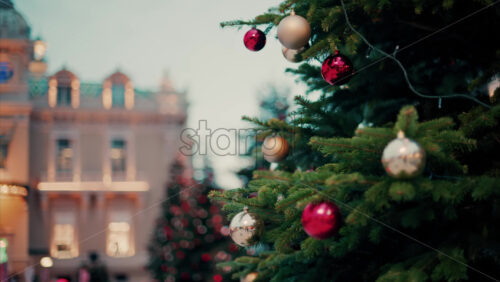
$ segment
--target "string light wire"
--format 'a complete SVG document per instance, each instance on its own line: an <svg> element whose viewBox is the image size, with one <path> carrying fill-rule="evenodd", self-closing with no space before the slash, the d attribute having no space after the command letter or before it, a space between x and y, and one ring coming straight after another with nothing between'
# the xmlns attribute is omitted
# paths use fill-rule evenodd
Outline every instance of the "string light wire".
<svg viewBox="0 0 500 282"><path fill-rule="evenodd" d="M469 95L463 94L458 94L442 95L436 96L424 94L415 89L409 78L407 71L403 64L395 57L396 53L408 48L452 26L500 2L500 0L498 0L452 23L444 27L439 29L428 35L423 37L416 41L400 49L398 45L392 55L376 47L367 40L359 31L355 29L351 23L343 0L340 0L342 7L343 13L348 27L363 40L364 43L374 50L383 55L384 57L392 60L399 66L403 73L406 82L409 88L413 93L422 98L431 99L440 99L438 100L449 98L463 98L471 100L487 108L491 108L491 106ZM376 62L384 60L382 59Z"/></svg>

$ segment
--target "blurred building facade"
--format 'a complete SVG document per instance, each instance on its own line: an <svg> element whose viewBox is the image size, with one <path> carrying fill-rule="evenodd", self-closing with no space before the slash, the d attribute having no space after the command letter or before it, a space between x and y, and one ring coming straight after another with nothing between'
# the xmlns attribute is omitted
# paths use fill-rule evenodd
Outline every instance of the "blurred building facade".
<svg viewBox="0 0 500 282"><path fill-rule="evenodd" d="M21 280L31 278L24 271L28 265L39 264L41 257L50 257L53 262L50 268L33 267L40 281L56 278L78 281L82 276L81 268L88 263L89 253L97 253L107 268L111 281L150 281L143 265L147 263L147 246L164 194L170 164L177 154L181 131L185 124L187 106L185 93L176 91L167 77L163 78L158 91L144 91L137 89L126 74L116 71L101 81L93 83L83 81L72 71L64 68L53 74L46 74L47 65L43 57L46 48L44 42L30 38L30 27L9 1L1 1L0 10L0 239L8 243L4 267L9 274L19 273Z"/></svg>

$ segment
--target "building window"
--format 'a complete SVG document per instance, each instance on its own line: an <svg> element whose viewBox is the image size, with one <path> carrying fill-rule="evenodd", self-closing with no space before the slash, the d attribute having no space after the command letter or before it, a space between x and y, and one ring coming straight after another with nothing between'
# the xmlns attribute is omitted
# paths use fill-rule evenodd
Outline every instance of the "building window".
<svg viewBox="0 0 500 282"><path fill-rule="evenodd" d="M48 103L50 107L60 106L67 107L78 108L80 99L80 83L76 76L71 72L65 69L63 69L55 74L54 76L50 77L48 85Z"/></svg>
<svg viewBox="0 0 500 282"><path fill-rule="evenodd" d="M14 132L15 128L15 124L14 127L12 127L5 132L0 133L0 169L5 168L6 166L7 159L9 150L9 145L12 139Z"/></svg>
<svg viewBox="0 0 500 282"><path fill-rule="evenodd" d="M123 221L118 221L114 222L110 222L108 225L107 251L108 256L118 257L129 256L131 253L131 249L130 242L131 244L130 227L130 223Z"/></svg>
<svg viewBox="0 0 500 282"><path fill-rule="evenodd" d="M133 226L131 220L131 209L134 207L130 201L123 199L117 199L109 204L106 246L106 255L113 257L125 257L134 255Z"/></svg>
<svg viewBox="0 0 500 282"><path fill-rule="evenodd" d="M120 173L124 173L126 170L126 141L121 139L114 139L116 140L112 140L110 153L112 170L113 174Z"/></svg>
<svg viewBox="0 0 500 282"><path fill-rule="evenodd" d="M71 106L72 104L72 88L69 86L58 86L57 89L57 105L60 106Z"/></svg>
<svg viewBox="0 0 500 282"><path fill-rule="evenodd" d="M70 224L54 224L54 239L53 243L55 248L55 252L54 257L59 258L69 258L73 257L72 254L72 247L74 239L74 226Z"/></svg>
<svg viewBox="0 0 500 282"><path fill-rule="evenodd" d="M0 168L5 168L7 156L8 150L8 143L1 142L2 140L1 136L0 139Z"/></svg>
<svg viewBox="0 0 500 282"><path fill-rule="evenodd" d="M121 84L113 84L112 89L112 107L116 107L123 108L125 105L125 85Z"/></svg>
<svg viewBox="0 0 500 282"><path fill-rule="evenodd" d="M71 144L71 141L68 139L61 139L57 140L57 171L60 172L71 172L73 167L73 152Z"/></svg>
<svg viewBox="0 0 500 282"><path fill-rule="evenodd" d="M67 212L60 212L55 214L55 221L53 226L53 230L51 250L51 255L56 258L63 259L68 258L72 258L78 256L78 252L76 240L75 223L75 217L73 213Z"/></svg>

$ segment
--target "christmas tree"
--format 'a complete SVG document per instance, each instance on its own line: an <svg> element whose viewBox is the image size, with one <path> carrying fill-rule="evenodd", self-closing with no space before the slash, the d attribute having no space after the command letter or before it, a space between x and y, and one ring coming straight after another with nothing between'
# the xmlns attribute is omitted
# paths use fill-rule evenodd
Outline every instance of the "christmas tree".
<svg viewBox="0 0 500 282"><path fill-rule="evenodd" d="M296 0L284 2L252 20L225 22L222 26L265 25L267 30L279 25L291 9L309 22L311 33L309 44L298 53L297 59L305 60L296 68L287 69L307 85L309 92L320 92L320 98L313 100L301 96L294 99L299 107L284 120L251 119L264 136L273 132L287 139L292 149L275 171L254 171L252 180L245 188L211 192L212 199L225 202L224 210L235 223L234 238L243 245L266 244L270 249L253 256L242 256L219 266L231 268L235 279L257 274L257 281L494 281L500 280L500 161L500 106L491 106L496 96L492 90L488 96L488 83L497 77L500 68L498 47L491 43L491 30L498 28L499 7L493 1L371 1L328 1ZM322 60L339 50L344 64L350 59L356 72L343 77L342 83L329 84L322 77L328 78L314 60ZM278 29L279 41L287 43Z"/></svg>
<svg viewBox="0 0 500 282"><path fill-rule="evenodd" d="M204 178L200 183L195 182L190 176L185 174L185 157L180 156L172 166L171 173L172 179L168 185L166 199L162 204L162 213L157 222L149 248L149 259L148 268L154 278L158 281L221 281L228 275L227 270L217 270L214 263L229 260L238 250L222 233L227 233L227 228L222 225L226 222L221 214L219 205L210 202L207 197L209 191L216 189L212 181L213 173L209 167L203 168Z"/></svg>

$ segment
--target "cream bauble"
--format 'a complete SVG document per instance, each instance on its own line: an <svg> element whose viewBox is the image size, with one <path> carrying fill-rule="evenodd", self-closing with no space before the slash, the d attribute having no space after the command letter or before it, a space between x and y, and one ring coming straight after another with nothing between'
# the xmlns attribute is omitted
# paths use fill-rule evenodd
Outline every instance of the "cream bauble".
<svg viewBox="0 0 500 282"><path fill-rule="evenodd" d="M229 226L230 231L230 235L233 241L240 246L245 247L250 246L256 243L258 238L262 232L263 226L254 214L249 213L247 207L243 211L235 215L232 219Z"/></svg>
<svg viewBox="0 0 500 282"><path fill-rule="evenodd" d="M299 49L291 49L286 47L282 47L282 51L283 55L287 61L295 63L302 61L300 59L296 57L297 55L298 54L303 51L308 47L306 46L303 47Z"/></svg>
<svg viewBox="0 0 500 282"><path fill-rule="evenodd" d="M397 138L388 143L383 152L381 161L388 175L394 178L400 179L411 178L415 177L422 173L425 166L425 152L421 146L417 142L405 137L404 133L400 131Z"/></svg>
<svg viewBox="0 0 500 282"><path fill-rule="evenodd" d="M282 19L279 24L277 32L278 38L282 45L288 48L297 50L305 46L308 42L311 35L311 30L310 25L306 19L298 15L297 16L293 10L290 15Z"/></svg>
<svg viewBox="0 0 500 282"><path fill-rule="evenodd" d="M275 135L266 137L262 145L262 152L265 160L272 163L281 161L286 157L289 151L289 146L287 140L280 136L276 136Z"/></svg>

